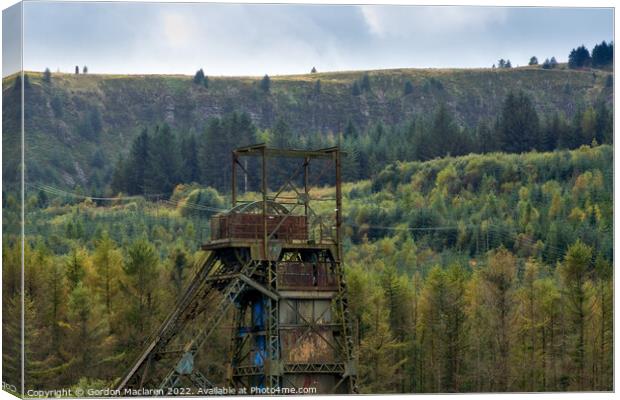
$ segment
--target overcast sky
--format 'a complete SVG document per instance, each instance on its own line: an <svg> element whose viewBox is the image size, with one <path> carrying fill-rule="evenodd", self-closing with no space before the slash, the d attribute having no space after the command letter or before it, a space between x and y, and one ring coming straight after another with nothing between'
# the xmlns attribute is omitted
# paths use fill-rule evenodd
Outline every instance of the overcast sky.
<svg viewBox="0 0 620 400"><path fill-rule="evenodd" d="M613 9L466 7L373 6L192 4L138 3L74 3L24 2L24 65L27 70L73 71L75 65L87 65L91 73L173 73L192 74L201 66L207 75L264 75L307 73L314 65L320 71L418 67L489 67L500 58L510 59L513 65L524 65L533 54L541 60L553 56L564 62L571 48L584 44L589 48L603 40L613 40ZM19 66L4 54L3 76L16 71ZM18 28L3 18L3 35Z"/></svg>

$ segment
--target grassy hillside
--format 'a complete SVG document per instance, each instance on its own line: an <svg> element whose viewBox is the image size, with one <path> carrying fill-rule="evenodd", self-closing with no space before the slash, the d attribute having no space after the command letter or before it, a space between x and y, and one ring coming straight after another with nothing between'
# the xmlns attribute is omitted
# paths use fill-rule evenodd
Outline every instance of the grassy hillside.
<svg viewBox="0 0 620 400"><path fill-rule="evenodd" d="M608 86L610 73L605 71L545 70L538 68L523 67L511 69L405 69L368 71L371 89L356 96L352 94L352 85L363 77L365 71L324 73L271 77L271 91L267 93L260 89L260 77L209 77L207 88L193 83L191 76L169 75L81 75L53 73L51 83L42 82L42 73L28 72L29 86L25 92L26 114L26 155L32 175L70 187L90 179L92 170L100 169L101 181L109 178L111 166L119 153L125 153L140 128L166 122L177 132L203 132L208 119L234 110L247 112L260 129L271 128L279 117L286 119L296 134L320 132L341 132L350 120L361 130L380 121L390 127L409 121L415 116L430 114L444 103L461 126L474 126L480 119L495 118L507 93L521 89L531 97L538 112L545 117L556 111L570 117L579 107L592 104L601 99L611 102L613 90ZM19 91L14 91L15 76L3 79L5 134L2 139L6 149L15 148L19 117ZM405 96L404 87L408 80L414 89ZM94 133L90 121L96 118L98 127Z"/></svg>

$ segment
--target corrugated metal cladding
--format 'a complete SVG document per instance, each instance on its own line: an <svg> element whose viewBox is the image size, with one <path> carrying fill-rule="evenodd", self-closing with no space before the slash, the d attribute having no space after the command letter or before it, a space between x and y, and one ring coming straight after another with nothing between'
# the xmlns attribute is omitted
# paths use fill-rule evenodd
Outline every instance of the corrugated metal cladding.
<svg viewBox="0 0 620 400"><path fill-rule="evenodd" d="M262 214L225 214L216 216L211 219L211 234L212 240L227 239L259 239L263 237L264 233ZM267 215L267 230L272 240L292 241L297 240L308 241L308 230L305 216L297 215Z"/></svg>
<svg viewBox="0 0 620 400"><path fill-rule="evenodd" d="M331 269L331 265L327 263L312 263L290 262L282 262L278 264L278 289L283 290L302 290L306 289L327 290L337 290L337 283L336 278Z"/></svg>
<svg viewBox="0 0 620 400"><path fill-rule="evenodd" d="M321 327L310 328L308 327L280 330L282 361L285 363L306 364L319 363L335 363L336 351L333 334L331 328Z"/></svg>
<svg viewBox="0 0 620 400"><path fill-rule="evenodd" d="M323 374L306 374L302 375L284 374L283 377L283 387L290 388L316 388L316 393L331 393L332 389L337 383L337 377L333 375ZM343 394L347 392L346 385L342 385L336 390L336 394Z"/></svg>
<svg viewBox="0 0 620 400"><path fill-rule="evenodd" d="M336 358L335 343L331 326L327 325L331 323L331 300L290 299L282 299L279 307L280 317L280 340L283 363L327 363L334 362ZM314 325L313 329L310 324Z"/></svg>
<svg viewBox="0 0 620 400"><path fill-rule="evenodd" d="M323 299L318 300L304 299L282 299L279 304L280 324L283 328L289 325L306 325L310 322L321 324L329 324L332 320L331 300Z"/></svg>

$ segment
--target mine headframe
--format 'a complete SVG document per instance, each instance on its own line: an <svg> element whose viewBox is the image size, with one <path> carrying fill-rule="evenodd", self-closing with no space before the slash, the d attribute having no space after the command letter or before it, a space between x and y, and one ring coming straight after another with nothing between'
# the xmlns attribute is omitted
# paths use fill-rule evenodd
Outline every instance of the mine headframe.
<svg viewBox="0 0 620 400"><path fill-rule="evenodd" d="M211 240L201 247L206 252L197 273L175 307L157 331L148 338L145 348L119 384L118 389L159 389L162 394L180 394L170 388L185 387L208 389L222 386L250 394L252 389L267 394L294 393L291 389L308 388L307 393L356 393L356 363L342 259L342 232L341 153L338 147L311 151L276 149L260 144L237 149L232 152L231 185L232 208L211 218ZM204 360L205 353L218 351L209 340L216 331L224 329L224 321L233 321L225 378L212 375Z"/></svg>

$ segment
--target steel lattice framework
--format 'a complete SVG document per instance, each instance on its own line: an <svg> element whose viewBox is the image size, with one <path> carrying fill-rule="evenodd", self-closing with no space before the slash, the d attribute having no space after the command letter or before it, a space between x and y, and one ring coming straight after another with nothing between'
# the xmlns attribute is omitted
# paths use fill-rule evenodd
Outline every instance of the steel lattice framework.
<svg viewBox="0 0 620 400"><path fill-rule="evenodd" d="M236 149L232 154L231 210L212 217L211 240L203 246L204 256L199 262L200 267L174 308L156 332L147 339L147 344L118 385L117 389L161 389L163 394L178 394L166 390L175 387L208 389L220 386L248 389L258 387L277 394L283 388L315 387L317 393L356 393L356 363L342 259L341 222L341 151L336 147L312 151L273 149L260 144ZM196 366L208 340L230 319L234 322L230 342L227 382L216 382ZM313 196L313 188L331 174L336 192L333 196ZM260 170L259 187L253 193L246 190L251 170ZM244 178L241 196L238 177L241 172ZM267 176L276 175L280 178L270 183ZM279 163L269 175L270 163ZM252 167L248 168L248 159L252 159Z"/></svg>

